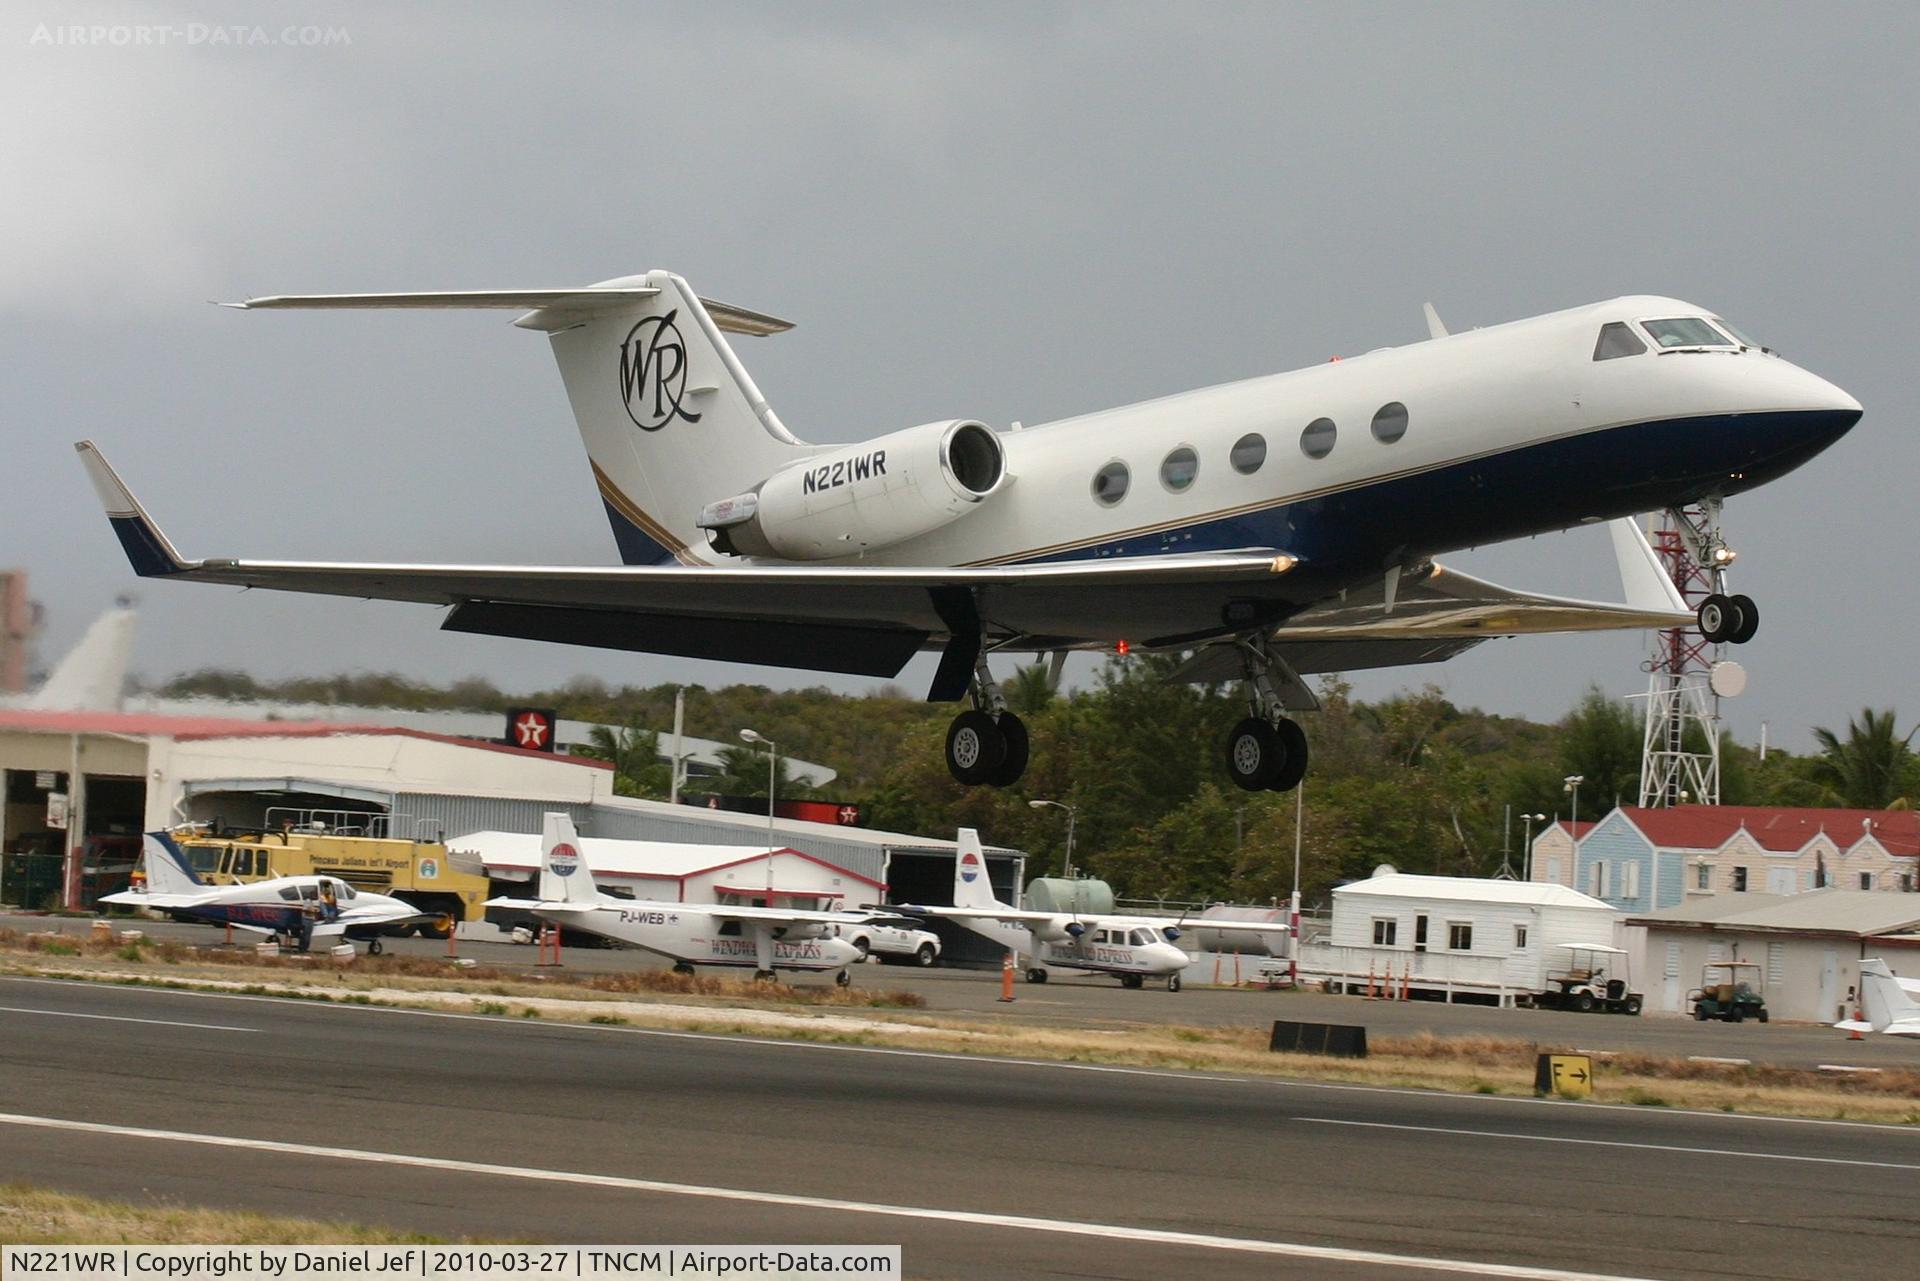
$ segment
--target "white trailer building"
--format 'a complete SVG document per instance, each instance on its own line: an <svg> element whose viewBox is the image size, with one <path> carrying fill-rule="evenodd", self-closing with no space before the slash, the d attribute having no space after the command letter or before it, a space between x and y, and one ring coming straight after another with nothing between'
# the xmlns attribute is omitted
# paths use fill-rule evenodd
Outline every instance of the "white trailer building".
<svg viewBox="0 0 1920 1281"><path fill-rule="evenodd" d="M1342 990L1364 991L1372 982L1454 996L1463 993L1496 996L1503 1005L1516 996L1545 990L1549 973L1568 968L1568 946L1614 946L1620 914L1603 902L1560 885L1503 880L1403 874L1384 866L1373 877L1334 889L1331 926L1324 942L1304 944L1301 953L1302 975Z"/></svg>

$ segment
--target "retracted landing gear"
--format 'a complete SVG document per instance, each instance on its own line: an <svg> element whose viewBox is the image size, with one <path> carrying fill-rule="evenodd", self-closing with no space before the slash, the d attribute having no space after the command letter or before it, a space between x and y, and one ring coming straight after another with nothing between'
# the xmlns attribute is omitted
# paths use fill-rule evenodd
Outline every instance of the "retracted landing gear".
<svg viewBox="0 0 1920 1281"><path fill-rule="evenodd" d="M983 657L976 665L969 692L974 707L958 715L950 724L945 747L948 768L956 781L968 786L983 784L1004 788L1020 780L1029 760L1029 736L1022 720L1007 709L1005 699Z"/></svg>
<svg viewBox="0 0 1920 1281"><path fill-rule="evenodd" d="M1283 792L1295 789L1305 777L1310 759L1307 738L1297 723L1284 715L1288 703L1272 679L1277 670L1298 704L1303 695L1306 707L1313 704L1300 679L1275 658L1262 639L1243 643L1242 651L1248 685L1251 715L1236 723L1225 745L1229 774L1240 788L1251 791L1269 790Z"/></svg>

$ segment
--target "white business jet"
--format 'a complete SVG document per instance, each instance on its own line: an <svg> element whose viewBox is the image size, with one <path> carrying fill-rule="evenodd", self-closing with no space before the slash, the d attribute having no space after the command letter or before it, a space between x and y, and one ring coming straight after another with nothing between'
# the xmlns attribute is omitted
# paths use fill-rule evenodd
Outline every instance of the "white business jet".
<svg viewBox="0 0 1920 1281"><path fill-rule="evenodd" d="M851 980L845 967L864 958L858 947L832 935L834 925L852 925L868 919L863 914L622 899L600 892L582 856L571 818L562 812L544 815L541 867L537 899L494 898L485 906L523 910L551 924L632 945L672 959L676 973L691 974L695 965L754 969L758 978L772 979L776 970L836 971L836 983L845 987Z"/></svg>
<svg viewBox="0 0 1920 1281"><path fill-rule="evenodd" d="M1115 975L1126 988L1142 988L1148 978L1164 979L1167 991L1180 991L1182 973L1195 958L1176 944L1185 922L1159 917L1081 913L1054 913L1017 909L994 898L977 830L959 828L952 907L907 905L901 911L951 920L1033 962L1024 972L1028 983L1046 983L1049 968ZM1264 934L1287 933L1286 925L1207 920L1206 929Z"/></svg>
<svg viewBox="0 0 1920 1281"><path fill-rule="evenodd" d="M962 784L1012 785L1027 766L1028 736L988 666L993 655L1080 651L1191 652L1175 680L1245 680L1249 713L1228 734L1224 763L1241 788L1289 790L1306 774L1308 741L1288 712L1315 708L1309 674L1441 661L1498 635L1698 625L1710 641L1750 640L1760 619L1752 599L1716 592L1691 609L1662 571L1630 515L1718 500L1781 477L1841 438L1862 415L1852 396L1760 345L1703 306L1639 295L1450 335L1428 308L1429 341L1019 429L948 417L853 444L808 444L789 431L748 375L724 334L773 335L788 322L698 297L682 277L659 270L584 287L528 290L271 296L229 305L245 309L500 308L521 311L514 324L549 336L624 567L372 564L186 558L172 546L90 441L77 444L132 566L142 576L447 606L446 630L891 678L920 650L942 653L928 700L972 702L949 726L946 764ZM1601 603L1509 589L1441 566L1438 554L1612 519L1626 599ZM1141 275L1140 288L1188 325L1204 315L1172 275Z"/></svg>
<svg viewBox="0 0 1920 1281"><path fill-rule="evenodd" d="M1859 963L1861 1000L1865 1017L1861 1020L1842 1020L1833 1026L1848 1031L1870 1031L1892 1035L1920 1037L1920 980L1898 978L1882 958L1866 958Z"/></svg>
<svg viewBox="0 0 1920 1281"><path fill-rule="evenodd" d="M187 857L167 832L149 832L143 839L144 886L100 897L99 903L147 910L180 920L233 928L277 937L305 953L315 941L345 938L365 941L373 955L382 952L381 936L391 928L429 921L450 929L451 923L444 915L422 912L415 906L393 897L358 889L338 878L312 875L275 878L222 886L207 885L194 871Z"/></svg>

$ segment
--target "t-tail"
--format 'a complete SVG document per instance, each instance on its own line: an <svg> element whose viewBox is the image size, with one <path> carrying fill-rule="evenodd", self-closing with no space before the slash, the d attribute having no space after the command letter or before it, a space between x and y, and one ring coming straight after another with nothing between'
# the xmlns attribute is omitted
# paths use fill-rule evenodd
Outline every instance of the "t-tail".
<svg viewBox="0 0 1920 1281"><path fill-rule="evenodd" d="M789 433L750 378L722 332L762 336L792 328L789 321L698 297L682 277L658 270L578 288L269 296L229 305L245 309L506 308L524 311L514 324L548 334L622 560L632 565L717 562L698 520L705 505L749 491L777 470L816 451Z"/></svg>
<svg viewBox="0 0 1920 1281"><path fill-rule="evenodd" d="M544 815L539 893L541 902L584 904L599 902L602 897L581 851L580 842L570 816L563 812L549 812Z"/></svg>
<svg viewBox="0 0 1920 1281"><path fill-rule="evenodd" d="M957 836L957 853L953 894L954 906L973 908L988 908L1000 906L993 893L981 842L976 829L961 828Z"/></svg>

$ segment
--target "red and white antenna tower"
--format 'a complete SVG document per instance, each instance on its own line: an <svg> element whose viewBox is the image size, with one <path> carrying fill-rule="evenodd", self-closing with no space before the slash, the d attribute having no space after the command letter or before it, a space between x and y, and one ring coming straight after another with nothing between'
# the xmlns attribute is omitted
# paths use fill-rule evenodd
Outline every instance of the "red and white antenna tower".
<svg viewBox="0 0 1920 1281"><path fill-rule="evenodd" d="M1653 549L1683 599L1699 613L1700 625L1657 632L1645 668L1650 673L1639 798L1640 807L1661 807L1687 803L1718 804L1720 800L1719 700L1739 694L1746 679L1740 665L1722 659L1725 642L1749 640L1758 626L1758 611L1749 597L1726 595L1726 571L1736 556L1720 535L1721 500L1714 498L1683 508L1668 509L1653 518L1649 538Z"/></svg>

